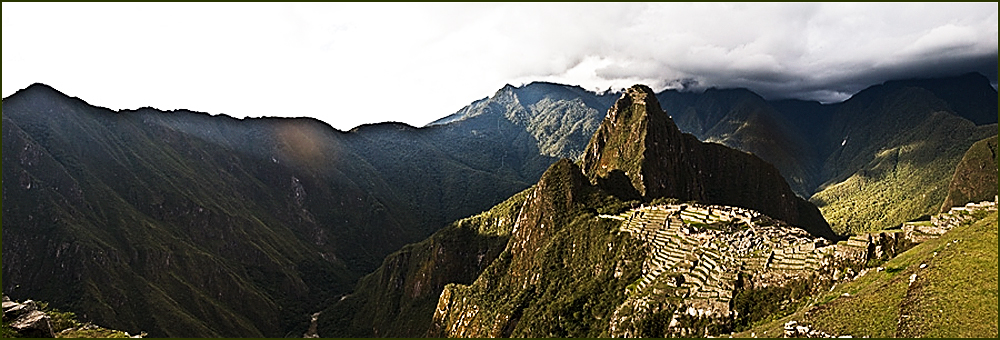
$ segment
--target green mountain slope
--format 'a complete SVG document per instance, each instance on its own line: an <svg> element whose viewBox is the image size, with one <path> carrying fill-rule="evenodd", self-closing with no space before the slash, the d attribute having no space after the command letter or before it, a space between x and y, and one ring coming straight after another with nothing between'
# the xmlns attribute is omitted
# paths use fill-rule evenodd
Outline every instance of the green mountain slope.
<svg viewBox="0 0 1000 340"><path fill-rule="evenodd" d="M665 112L671 116L681 131L692 134L701 141L718 143L736 149L752 153L774 165L781 173L795 193L801 197L808 198L819 183L819 155L815 147L809 141L811 135L803 121L793 119L806 114L787 117L778 112L774 105L766 101L758 95L746 89L716 89L712 88L701 93L681 92L670 90L661 92L656 95Z"/></svg>
<svg viewBox="0 0 1000 340"><path fill-rule="evenodd" d="M597 187L591 186L578 167L565 159L553 165L543 176L521 210L510 240L503 252L470 286L451 284L445 287L435 313L431 336L445 335L483 337L518 336L599 336L606 330L598 320L609 316L624 297L625 286L639 276L640 262L636 262L640 250L629 237L611 232L617 225L611 222L595 222L597 212L618 212L608 210L623 204ZM624 271L624 279L615 279L617 271Z"/></svg>
<svg viewBox="0 0 1000 340"><path fill-rule="evenodd" d="M257 170L246 160L216 145L167 130L139 129L143 121L63 101L26 96L4 100L4 177L13 180L4 182L4 289L12 296L40 296L60 308L76 310L86 319L135 333L144 330L158 336L281 335L297 321L291 318L312 308L306 301L345 289L352 275L333 247L320 247L305 240L315 223L290 224L298 218L292 198L296 193L292 172L271 173L285 185L269 187L250 173ZM33 99L45 100L41 103L24 103Z"/></svg>
<svg viewBox="0 0 1000 340"><path fill-rule="evenodd" d="M525 134L522 138L523 142L534 144L542 155L558 158L576 159L580 156L587 142L602 120L607 109L615 100L617 94L598 94L579 87L542 82L533 82L520 87L508 85L499 90L491 97L477 101L453 114L434 122L430 126L445 124L460 126L478 135L492 132L517 135ZM466 125L456 125L455 122L465 122Z"/></svg>
<svg viewBox="0 0 1000 340"><path fill-rule="evenodd" d="M997 135L974 143L965 154L955 170L949 185L948 193L941 207L942 213L954 206L959 206L969 202L978 202L995 198L998 192L997 187L998 160L997 147Z"/></svg>
<svg viewBox="0 0 1000 340"><path fill-rule="evenodd" d="M341 133L314 119L237 119L185 111L164 112L150 108L118 112L93 107L39 84L3 100L3 213L8 219L3 229L3 290L14 298L43 298L59 308L79 311L82 318L134 333L145 330L154 336L295 336L305 331L311 314L320 310L321 335L420 335L430 317L415 318L447 283L472 281L482 269L464 256L499 246L507 236L482 237L473 223L446 227L435 241L399 250L405 244L421 240L457 219L480 212L529 187L557 157L580 159L616 96L550 83L534 83L520 87L509 86L423 129L395 123L372 124ZM617 147L662 165L628 168L629 158L614 166L622 169L589 177L584 192L601 192L571 216L593 214L592 208L613 211L626 200L655 201L658 191L671 185L655 174L683 163L672 175L685 176L684 199L783 206L767 213L791 220L795 214L813 215L780 195L810 197L838 233L883 229L938 210L963 155L975 141L996 134L996 93L978 74L950 78L890 82L869 88L844 103L768 102L746 90L710 90L703 93L664 92L655 95L681 131L694 133L674 140L700 149L678 159L656 147L625 150L642 138L617 140ZM425 282L409 276L433 260L428 247L438 247L459 264ZM783 174L790 182L751 188L732 170L744 168L766 184ZM758 158L698 140L719 143L748 152L776 166L738 166L739 160ZM681 134L662 124L646 136ZM363 274L379 269L363 282L381 282L370 289L356 284ZM707 171L722 186L714 187L696 178ZM389 276L409 283L397 288ZM746 193L765 192L766 199ZM467 241L475 251L458 246Z"/></svg>
<svg viewBox="0 0 1000 340"><path fill-rule="evenodd" d="M398 337L421 336L427 332L433 310L444 285L451 283L470 283L496 258L506 245L520 209L531 189L518 194L489 210L474 216L454 222L423 241L408 245L387 257L379 269L359 280L355 290L322 312L318 321L318 335L331 335L353 337Z"/></svg>
<svg viewBox="0 0 1000 340"><path fill-rule="evenodd" d="M946 179L968 145L995 132L997 96L987 77L972 73L953 77L891 81L865 89L843 103L825 104L795 100L767 101L744 89L709 89L702 93L667 91L656 94L659 101L681 130L695 135L699 140L716 142L754 154L775 165L798 195L812 199L838 231L855 233L894 226L904 221L935 212L946 192Z"/></svg>
<svg viewBox="0 0 1000 340"><path fill-rule="evenodd" d="M164 112L152 109L116 112L92 106L37 84L3 100L4 213L3 290L14 298L41 297L59 308L77 310L84 319L131 332L147 331L154 336L281 336L305 332L311 314L349 291L361 274L376 269L384 256L410 242L420 240L448 222L478 212L531 185L550 162L534 145L500 135L487 141L454 124L419 129L397 124L368 125L345 134L313 119L236 119L184 111ZM509 152L505 159L494 155Z"/></svg>
<svg viewBox="0 0 1000 340"><path fill-rule="evenodd" d="M806 146L798 149L785 147L784 155L795 155L782 160L808 164L791 166L805 168L813 161L817 168L822 160L821 156L825 146L823 138L815 138L828 128L830 120L834 118L833 113L840 105L823 105L812 102L787 101L780 103L762 103L758 96L737 91L713 91L716 98L710 100L693 93L673 93L669 91L655 95L665 107L672 107L674 111L666 110L678 121L677 125L684 131L696 130L690 126L699 126L694 123L711 126L703 131L699 139L718 138L726 135L724 143L742 143L741 146L753 145L752 140L770 139L774 140L784 134L810 136L805 143L800 139L794 142L785 142L772 144L802 143ZM431 310L430 306L425 306L419 309L407 309L411 314L392 312L387 306L412 305L413 298L406 296L398 291L412 289L412 282L421 282L404 275L417 267L425 268L426 261L406 261L411 255L428 253L428 243L422 243L392 256L374 276L391 277L398 277L400 282L410 282L411 286L360 284L349 298L353 302L337 304L333 309L347 314L336 314L336 320L332 315L326 322L333 324L326 329L334 332L329 334L346 334L370 336L376 334L388 336L419 336L425 334L420 331L426 327L422 320L427 320L425 316L420 316L419 311ZM463 297L490 300L500 297L504 299L501 305L477 306L479 313L489 313L495 317L504 316L499 320L494 320L492 325L488 318L478 318L459 328L468 330L466 335L512 335L517 323L508 323L506 327L494 327L498 322L502 324L505 317L524 319L523 312L511 312L523 309L529 298L525 294L511 299L512 294L478 292L477 283L465 288L469 277L464 273L451 281L458 284L448 286L444 291L449 297L439 302L449 303ZM601 203L590 208L611 211L621 204L621 199L638 199L640 194L632 187L632 180L622 172L611 172L610 177L597 181L601 189L593 189L603 193L608 199L619 203L603 208ZM553 318L541 317L534 322L538 323L567 324L561 329L550 334L600 335L601 322L595 322L591 331L580 331L588 326L578 325L581 319L571 322L555 321L572 313L569 309L565 309L566 315L554 310L549 312ZM615 290L601 290L605 293L595 292L592 285L602 285L591 281L583 286L562 287L569 292L577 290L599 296L595 299L607 299L612 304L618 302ZM486 282L500 282L506 280L509 274L504 268L506 262L500 261L496 265L502 267L487 269L478 280ZM483 101L482 107L489 107L496 111L479 110L469 110L465 116L457 115L447 119L465 119L488 116L485 112L499 113L504 106L490 102L496 98L492 98ZM461 315L449 315L436 316L441 318L432 330L431 335L441 335L446 334L457 335L462 333L449 333L448 327L455 327L444 320L452 316L464 320ZM562 280L561 276L576 278L570 282L578 280L588 282L586 277L577 277L574 271L583 268L578 266L550 276L542 276ZM744 299L756 299L779 291L762 290L751 294L746 294ZM507 102L521 101L513 92L517 88L504 88L508 91L500 91L496 97L502 97L500 93L508 93ZM742 304L752 309L760 307L779 308L769 305L755 305L757 300L743 300ZM654 317L644 323L650 332L658 323ZM448 281L443 274L426 273L442 283ZM590 230L591 225L575 225L569 230ZM594 250L589 250L595 252L595 257L606 256L617 257ZM344 329L346 324L351 324L352 330L345 333L339 333ZM801 288L788 288L787 291L803 293ZM624 141L620 146L623 148L636 145ZM555 255L546 252L546 256L539 256L539 261ZM801 152L808 152L814 158L801 157ZM503 285L497 283L488 285L492 290ZM822 178L817 174L810 174L815 182ZM471 330L467 326L475 323L483 323ZM408 325L404 328L392 327L395 323ZM542 306L555 300L546 300L549 302L537 302L537 306ZM565 242L574 242L571 236L567 236ZM377 317L382 313L392 316L385 318ZM737 124L742 119L748 120L747 124ZM953 119L961 124L965 124L963 119ZM594 265L582 261L581 266ZM351 310L364 310L364 313L356 313ZM874 116L882 113L871 110ZM506 255L500 255L500 259L507 259ZM767 152L761 152L763 157L768 156ZM546 334L533 332L529 334L539 335ZM439 315L443 306L438 305ZM438 287L431 296L440 291ZM641 261L638 257L630 261ZM493 312L493 310L501 310L506 312ZM525 112L522 108L515 112ZM886 185L896 185L890 181ZM546 326L541 329L548 329L553 327ZM566 328L574 328L571 333ZM689 130L683 129L686 124ZM631 140L642 140L638 137ZM380 287L373 290L369 287ZM774 105L773 109L766 105ZM710 129L711 133L703 133ZM467 318L473 314L465 314ZM622 239L617 241L626 242ZM572 244L567 247L573 248Z"/></svg>
<svg viewBox="0 0 1000 340"><path fill-rule="evenodd" d="M635 295L658 291L658 283L646 285L644 281L661 282L657 276L646 277L663 269L650 269L653 244L622 230L624 217L613 217L644 200L658 202L681 194L681 199L718 200L717 204L739 203L742 197L770 197L775 192L782 193L787 201L777 199L762 207L782 214L781 204L809 204L793 194L773 167L761 177L761 161L753 156L717 145L703 144L690 135L682 135L660 108L651 90L643 86L636 86L626 91L611 109L589 144L580 166L564 159L551 166L527 198L519 213L506 248L472 284L453 283L444 287L433 315L432 336L493 337L523 336L590 337L630 334L630 325L637 325L645 336L657 334L657 317L674 315L674 309L684 307L688 298L699 301L695 296L679 295L671 302L663 300L663 311L629 311L633 303L643 303ZM715 185L745 184L734 196L704 196L715 191ZM682 172L663 165L664 157L678 168L705 169L701 172ZM799 230L804 235L809 235L800 229L778 223L777 229ZM725 159L721 168L715 168L711 162ZM685 190L685 185L694 185L702 191ZM717 173L722 167L729 170L727 177ZM681 322L692 327L701 320ZM789 217L800 217L795 210ZM743 175L742 181L730 180Z"/></svg>
<svg viewBox="0 0 1000 340"><path fill-rule="evenodd" d="M902 337L906 338L929 337L996 337L998 333L997 265L997 213L994 211L973 222L958 227L937 238L918 245L881 265L884 270L871 270L856 280L839 285L829 292L816 297L814 303L787 317L757 327L736 336L781 337L783 324L791 320L829 334L859 337Z"/></svg>
<svg viewBox="0 0 1000 340"><path fill-rule="evenodd" d="M946 195L950 177L963 154L972 143L995 133L996 124L978 126L950 110L948 103L924 88L909 86L894 86L890 85L871 87L839 105L825 136L828 156L824 162L823 177L829 178L810 200L818 206L836 232L856 233L887 228L923 215L935 213Z"/></svg>

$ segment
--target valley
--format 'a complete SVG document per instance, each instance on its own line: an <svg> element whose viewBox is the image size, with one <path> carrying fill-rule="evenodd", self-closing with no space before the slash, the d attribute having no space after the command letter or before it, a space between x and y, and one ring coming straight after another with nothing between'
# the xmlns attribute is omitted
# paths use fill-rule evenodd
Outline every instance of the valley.
<svg viewBox="0 0 1000 340"><path fill-rule="evenodd" d="M37 84L3 100L3 216L3 291L14 300L39 299L108 328L160 337L352 336L357 337L468 336L635 336L774 335L789 320L834 334L897 336L934 334L922 323L868 335L825 324L819 314L835 319L852 303L835 297L817 306L817 298L860 285L886 265L974 225L978 233L995 233L997 94L982 75L968 74L951 78L893 81L871 87L840 104L767 100L745 89L712 89L699 93L670 90L656 93L644 86L597 94L578 87L542 82L507 87L423 128L385 122L339 131L313 119L238 119L187 111L134 110L114 111L97 107ZM950 207L980 200L966 214ZM963 334L995 336L995 328ZM944 291L918 292L948 299Z"/></svg>

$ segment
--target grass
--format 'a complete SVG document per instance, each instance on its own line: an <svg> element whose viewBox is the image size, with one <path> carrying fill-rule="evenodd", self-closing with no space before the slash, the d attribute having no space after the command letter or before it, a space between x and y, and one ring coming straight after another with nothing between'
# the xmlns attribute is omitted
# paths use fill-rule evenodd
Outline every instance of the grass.
<svg viewBox="0 0 1000 340"><path fill-rule="evenodd" d="M935 250L939 253L929 260L926 273L918 276L900 312L910 314L910 322L903 323L895 335L905 337L997 337L998 306L997 285L998 262L997 251L997 213L993 214L980 221L957 230L959 235L947 235L940 239ZM940 243L946 244L943 248Z"/></svg>
<svg viewBox="0 0 1000 340"><path fill-rule="evenodd" d="M831 334L876 337L997 337L997 271L997 212L992 212L982 220L960 226L936 239L924 242L885 263L882 271L872 270L854 281L837 285L833 290L813 298L813 303L787 317L760 325L736 336L780 337L782 333L782 324L790 320L795 320ZM917 273L916 279L911 286L910 276Z"/></svg>
<svg viewBox="0 0 1000 340"><path fill-rule="evenodd" d="M51 308L47 302L36 301L36 305L40 311L46 313L49 317L51 326L56 338L130 338L129 334L125 332L101 327L88 323L83 323L77 320L75 312L63 312L55 308ZM4 320L0 333L2 333L2 338L20 338L22 335L9 326L12 320Z"/></svg>

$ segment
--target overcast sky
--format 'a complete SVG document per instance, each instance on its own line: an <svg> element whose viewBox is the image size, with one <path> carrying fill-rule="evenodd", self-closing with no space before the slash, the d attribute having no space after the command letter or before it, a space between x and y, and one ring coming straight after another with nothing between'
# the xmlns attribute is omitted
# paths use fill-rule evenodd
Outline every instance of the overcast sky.
<svg viewBox="0 0 1000 340"><path fill-rule="evenodd" d="M282 116L314 116L341 130L372 122L399 121L419 126L452 113L476 99L490 96L504 85L542 80L577 85L593 90L617 89L641 82L659 90L697 82L698 87L747 87L770 99L793 97L828 102L841 100L870 85L898 78L952 75L979 70L997 83L998 3L927 3L733 4L707 3L605 4L597 3L509 4L505 3L459 4L249 3L245 4L165 3L2 3L2 90L4 98L35 82L46 83L67 94L111 109L131 109L148 106L166 110L185 109L237 117Z"/></svg>

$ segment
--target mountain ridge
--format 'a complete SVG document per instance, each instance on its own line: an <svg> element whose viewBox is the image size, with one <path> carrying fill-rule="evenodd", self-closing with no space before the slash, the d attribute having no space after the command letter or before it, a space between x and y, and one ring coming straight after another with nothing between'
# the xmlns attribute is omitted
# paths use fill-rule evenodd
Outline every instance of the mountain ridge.
<svg viewBox="0 0 1000 340"><path fill-rule="evenodd" d="M624 171L635 188L646 201L661 197L750 208L802 227L817 235L832 239L836 237L817 209L794 194L775 167L754 156L716 144L700 142L690 134L681 133L673 121L661 108L652 90L645 86L630 87L609 111L600 128L589 143L582 161L583 170L593 182L599 177L607 177L611 170Z"/></svg>
<svg viewBox="0 0 1000 340"><path fill-rule="evenodd" d="M360 276L385 264L383 256L426 237L451 221L483 211L533 184L558 157L579 159L617 93L597 93L549 82L504 88L456 113L470 113L465 120L419 127L398 123L375 124L341 132L314 118L240 118L184 110L162 111L151 108L115 111L97 107L38 83L4 99L4 198L5 204L4 291L15 297L40 297L62 308L73 309L120 330L179 336L258 335L267 327L272 337L303 331L311 314L351 291ZM934 84L897 82L872 89L847 105L764 101L748 91L714 90L710 94L736 94L709 100L697 93L679 93L690 100L667 99L669 90L655 95L684 132L685 121L704 120L704 139L750 151L774 165L798 189L819 181L799 175L825 166L818 161L792 162L782 155L820 154L840 149L844 134L820 131L833 120L852 118L857 125L857 114L895 113L876 129L851 135L847 143L872 144L853 157L829 158L827 187L810 197L837 226L836 231L854 233L887 227L938 210L963 152L976 141L996 133L996 122L979 124L965 117L981 117L974 108L996 96L971 75L945 79L966 82L985 95L935 94ZM622 171L593 183L620 205L639 196ZM192 286L208 303L182 306L163 292ZM878 215L864 215L848 201L880 202ZM318 303L279 301L275 296L286 287L298 296ZM245 294L243 299L220 300L209 296L219 292ZM770 134L786 136L777 146L759 143ZM256 310L284 309L280 312L241 313L235 306L249 306ZM121 303L132 290L148 292L137 301ZM136 321L154 307L159 320ZM802 142L803 136L821 137L815 145ZM18 282L34 291L11 292ZM237 259L250 254L263 265ZM390 237L391 243L371 244L378 237ZM33 280L69 285L35 285ZM237 289L223 288L223 282L236 283ZM866 197L872 191L890 199ZM218 269L218 273L203 272L199 267ZM925 180L938 172L941 179ZM72 308L84 305L101 310ZM151 240L168 240L160 246Z"/></svg>
<svg viewBox="0 0 1000 340"><path fill-rule="evenodd" d="M153 109L116 111L95 107L41 84L3 100L4 160L4 185L4 291L16 298L38 294L60 308L78 310L81 316L130 332L146 331L155 336L281 336L306 326L309 314L347 290L362 273L377 269L382 257L407 243L418 241L442 224L484 209L528 186L536 163L547 162L528 148L508 156L506 164L476 157L469 149L477 144L447 141L458 136L445 129L420 130L421 134L438 133L415 145L411 139L389 134L379 138L336 130L316 119L236 118L180 110L164 112ZM395 162L424 156L420 172ZM507 152L507 145L491 140L493 150ZM145 291L124 305L125 293ZM170 294L187 298L172 301Z"/></svg>

